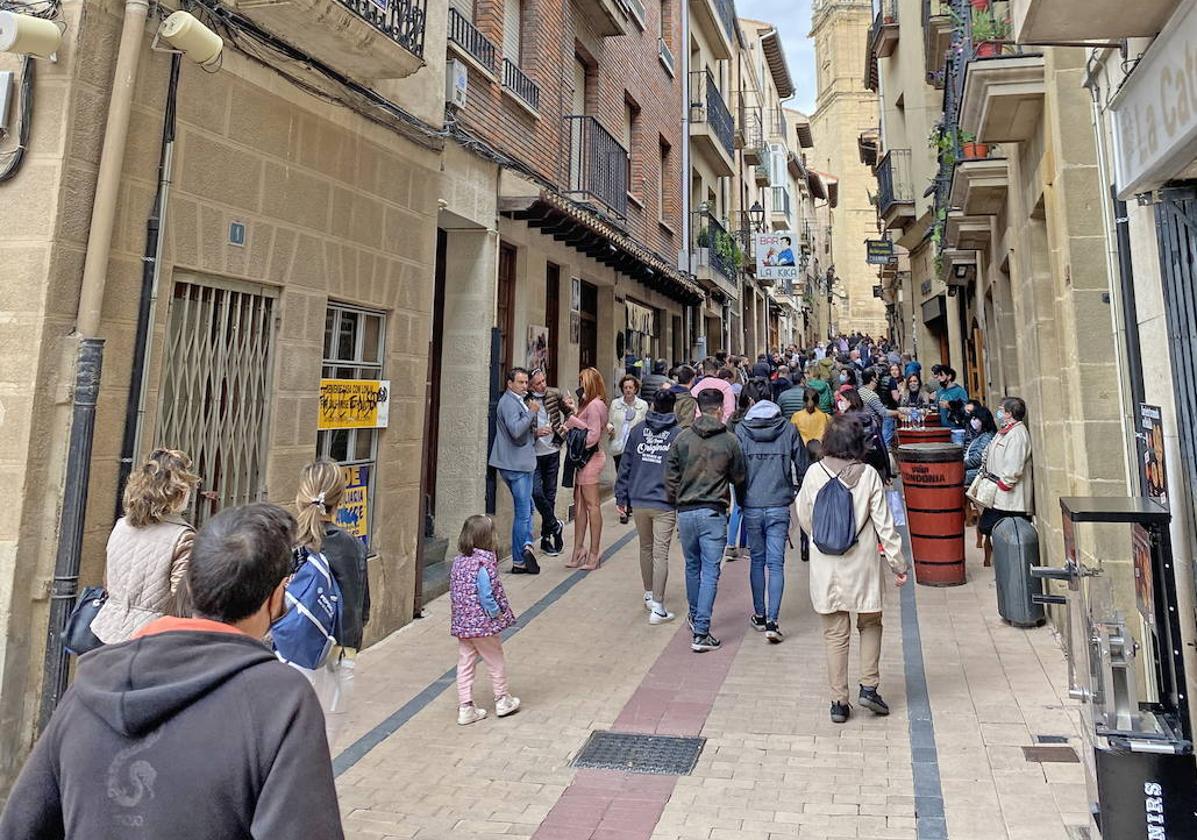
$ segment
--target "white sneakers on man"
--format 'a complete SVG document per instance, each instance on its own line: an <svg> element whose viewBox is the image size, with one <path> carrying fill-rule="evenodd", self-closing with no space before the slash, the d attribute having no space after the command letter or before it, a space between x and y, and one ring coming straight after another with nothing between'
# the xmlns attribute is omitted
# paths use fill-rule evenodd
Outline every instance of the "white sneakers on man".
<svg viewBox="0 0 1197 840"><path fill-rule="evenodd" d="M649 619L650 625L660 625L672 621L675 617L673 613L667 611L661 602L651 601L649 607L650 612Z"/></svg>

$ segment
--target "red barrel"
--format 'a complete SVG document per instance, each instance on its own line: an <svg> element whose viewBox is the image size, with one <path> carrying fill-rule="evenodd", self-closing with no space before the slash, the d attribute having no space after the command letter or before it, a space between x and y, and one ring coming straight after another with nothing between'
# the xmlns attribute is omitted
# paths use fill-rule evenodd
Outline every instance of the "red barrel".
<svg viewBox="0 0 1197 840"><path fill-rule="evenodd" d="M927 443L951 443L951 428L937 426L917 429L900 428L897 431L899 445Z"/></svg>
<svg viewBox="0 0 1197 840"><path fill-rule="evenodd" d="M965 499L963 449L959 444L937 443L900 444L898 450L916 580L919 584L934 586L953 586L965 583L964 506Z"/></svg>

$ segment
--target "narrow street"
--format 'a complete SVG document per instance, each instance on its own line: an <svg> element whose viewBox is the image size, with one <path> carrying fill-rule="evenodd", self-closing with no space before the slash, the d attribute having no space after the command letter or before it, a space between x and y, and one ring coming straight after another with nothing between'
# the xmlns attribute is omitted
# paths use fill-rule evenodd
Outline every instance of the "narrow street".
<svg viewBox="0 0 1197 840"><path fill-rule="evenodd" d="M1003 623L996 613L992 573L970 555L967 585L941 589L912 585L887 593L881 688L893 711L886 719L856 707L847 726L828 722L822 638L807 592L805 566L789 551L781 624L787 640L772 646L749 627L748 561L724 563L713 628L724 648L710 654L692 654L684 621L650 628L641 604L634 528L613 526L599 572L571 572L550 560L539 577L507 577L506 587L521 622L507 634L508 678L525 707L515 716L458 728L453 688L456 642L448 634L448 597L434 600L420 619L360 655L353 715L332 752L347 835L359 838L462 838L501 835L557 840L656 838L660 840L764 840L768 838L917 838L921 840L1080 840L1087 817L1081 764L1029 761L1022 748L1042 744L1078 746L1074 705L1067 702L1065 663L1052 629L1019 630ZM595 730L703 737L706 741L693 772L678 777L573 769L572 760ZM674 606L683 603L682 558L674 546L669 591ZM480 675L474 691L479 705L493 710L487 679Z"/></svg>

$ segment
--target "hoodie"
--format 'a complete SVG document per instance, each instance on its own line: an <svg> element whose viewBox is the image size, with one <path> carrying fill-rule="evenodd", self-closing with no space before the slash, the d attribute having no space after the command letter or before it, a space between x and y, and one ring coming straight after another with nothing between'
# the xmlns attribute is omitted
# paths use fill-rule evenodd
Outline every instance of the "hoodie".
<svg viewBox="0 0 1197 840"><path fill-rule="evenodd" d="M668 454L682 430L674 413L664 414L649 411L644 422L632 428L621 459L614 491L617 504L624 508L664 510L672 509L666 490L665 480Z"/></svg>
<svg viewBox="0 0 1197 840"><path fill-rule="evenodd" d="M721 392L723 399L721 419L725 422L731 418L735 411L736 403L736 397L730 382L714 376L708 376L699 380L690 390L696 401L700 393L704 390L713 389ZM695 416L696 420L700 412L696 402L695 409Z"/></svg>
<svg viewBox="0 0 1197 840"><path fill-rule="evenodd" d="M746 474L744 458L735 436L728 432L725 425L713 416L703 414L686 430L679 435L669 453L666 480L667 497L681 511L700 509L711 509L722 513L726 511L729 486L743 484Z"/></svg>
<svg viewBox="0 0 1197 840"><path fill-rule="evenodd" d="M769 401L760 401L753 405L737 428L736 436L742 450L747 467L747 475L743 487L737 487L737 498L744 508L786 507L792 504L809 465L809 455L795 427L782 413L777 405Z"/></svg>
<svg viewBox="0 0 1197 840"><path fill-rule="evenodd" d="M303 674L279 661L265 645L230 626L206 620L165 618L148 625L139 639L100 648L80 658L75 681L67 691L18 778L0 821L0 840L73 837L94 840L124 840L135 837L180 840L263 838L343 838L323 715L315 693Z"/></svg>

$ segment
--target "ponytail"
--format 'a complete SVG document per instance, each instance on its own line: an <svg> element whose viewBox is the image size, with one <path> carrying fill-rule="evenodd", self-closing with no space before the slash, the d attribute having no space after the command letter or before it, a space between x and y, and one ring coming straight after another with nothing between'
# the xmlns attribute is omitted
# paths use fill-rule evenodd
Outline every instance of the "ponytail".
<svg viewBox="0 0 1197 840"><path fill-rule="evenodd" d="M332 460L322 459L303 467L295 502L296 510L298 545L318 553L323 544L325 519L338 508L345 489L345 476L342 468Z"/></svg>

